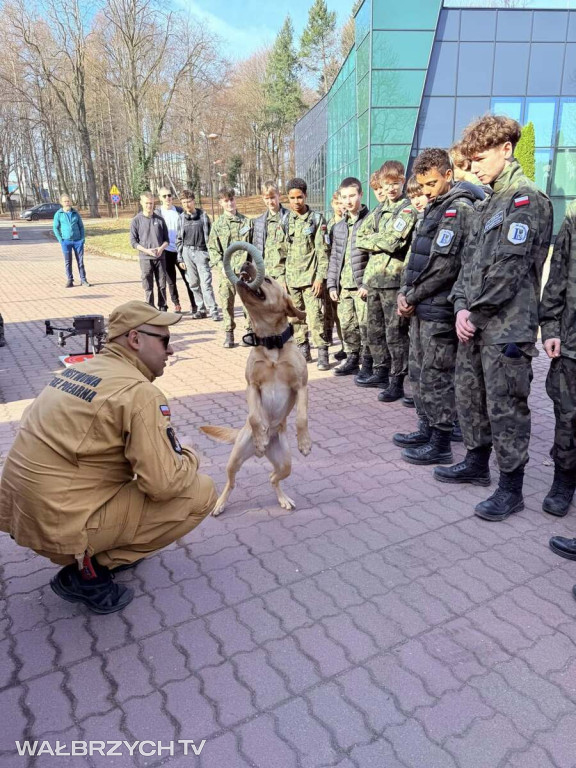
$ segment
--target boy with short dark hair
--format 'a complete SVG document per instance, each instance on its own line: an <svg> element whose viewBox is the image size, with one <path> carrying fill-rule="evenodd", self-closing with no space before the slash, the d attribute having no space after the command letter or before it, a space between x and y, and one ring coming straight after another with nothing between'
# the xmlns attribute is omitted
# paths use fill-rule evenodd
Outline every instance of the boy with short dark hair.
<svg viewBox="0 0 576 768"><path fill-rule="evenodd" d="M224 348L234 348L234 330L236 326L234 315L234 307L236 292L236 288L227 278L224 271L223 262L224 253L231 243L238 241L251 242L253 228L251 220L237 210L234 188L220 188L219 193L219 203L223 213L216 219L211 230L208 244L211 267L219 267L219 294L220 304L222 308L225 334ZM247 257L244 251L238 251L232 255L231 264L233 270L237 272ZM246 332L250 331L249 320L247 320Z"/></svg>
<svg viewBox="0 0 576 768"><path fill-rule="evenodd" d="M312 361L308 336L309 327L313 343L318 349L317 367L321 370L329 370L328 345L324 323L323 293L328 266L329 239L325 220L322 214L312 211L307 204L307 184L302 178L294 178L287 183L287 191L291 210L288 221L286 268L286 283L295 306L307 315L306 322L296 326L294 336L296 343L308 363Z"/></svg>
<svg viewBox="0 0 576 768"><path fill-rule="evenodd" d="M368 259L367 254L359 249L356 244L358 230L369 209L362 203L362 186L359 180L353 177L343 179L339 189L340 199L345 212L344 218L333 226L327 284L330 297L334 302L338 302L337 309L347 358L334 369L334 375L350 375L358 372L361 350L366 348L366 287L364 283L364 272Z"/></svg>

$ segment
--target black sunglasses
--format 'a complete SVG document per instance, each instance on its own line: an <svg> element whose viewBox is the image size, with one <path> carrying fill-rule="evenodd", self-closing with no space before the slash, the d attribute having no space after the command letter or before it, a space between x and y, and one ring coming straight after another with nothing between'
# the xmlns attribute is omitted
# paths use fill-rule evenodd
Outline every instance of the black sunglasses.
<svg viewBox="0 0 576 768"><path fill-rule="evenodd" d="M163 198L171 197L174 196L170 193L162 195Z"/></svg>
<svg viewBox="0 0 576 768"><path fill-rule="evenodd" d="M163 344L164 348L167 349L170 343L170 336L168 335L158 334L138 329L134 329L138 331L136 333L141 333L151 337L155 337L161 339ZM127 332L124 336L128 336Z"/></svg>

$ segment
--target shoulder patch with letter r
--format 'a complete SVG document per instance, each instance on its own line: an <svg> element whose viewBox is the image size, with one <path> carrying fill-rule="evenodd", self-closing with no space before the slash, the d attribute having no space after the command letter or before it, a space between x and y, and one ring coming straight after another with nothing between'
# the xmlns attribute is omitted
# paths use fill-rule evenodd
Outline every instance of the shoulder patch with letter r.
<svg viewBox="0 0 576 768"><path fill-rule="evenodd" d="M445 247L449 245L452 241L454 237L454 231L446 229L441 229L438 234L436 240L436 244L440 247Z"/></svg>
<svg viewBox="0 0 576 768"><path fill-rule="evenodd" d="M508 241L515 245L519 245L524 243L528 239L529 228L527 224L517 222L513 222L510 226L507 236Z"/></svg>

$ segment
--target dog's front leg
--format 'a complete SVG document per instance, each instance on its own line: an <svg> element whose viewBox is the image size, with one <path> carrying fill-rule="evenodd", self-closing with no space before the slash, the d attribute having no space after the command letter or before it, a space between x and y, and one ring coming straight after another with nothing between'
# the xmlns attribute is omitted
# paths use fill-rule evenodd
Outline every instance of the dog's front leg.
<svg viewBox="0 0 576 768"><path fill-rule="evenodd" d="M256 456L260 457L264 455L270 439L268 419L262 404L260 388L254 385L248 385L247 398L249 412L248 419L252 432L252 437L255 450Z"/></svg>
<svg viewBox="0 0 576 768"><path fill-rule="evenodd" d="M308 428L308 390L306 384L298 389L296 397L296 422L297 442L299 451L306 457L311 451L312 444Z"/></svg>

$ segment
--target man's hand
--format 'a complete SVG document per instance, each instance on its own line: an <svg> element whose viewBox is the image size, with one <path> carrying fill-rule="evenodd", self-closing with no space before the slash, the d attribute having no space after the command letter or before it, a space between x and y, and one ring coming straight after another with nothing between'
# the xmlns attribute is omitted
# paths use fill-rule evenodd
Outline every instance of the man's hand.
<svg viewBox="0 0 576 768"><path fill-rule="evenodd" d="M152 248L148 249L147 248L146 253L152 258L157 258L159 254L158 253L158 249Z"/></svg>
<svg viewBox="0 0 576 768"><path fill-rule="evenodd" d="M561 340L558 338L550 338L545 341L543 345L546 352L549 358L556 358L560 356L561 352Z"/></svg>
<svg viewBox="0 0 576 768"><path fill-rule="evenodd" d="M177 261L177 264L178 266L183 272L186 271L186 265L184 261Z"/></svg>
<svg viewBox="0 0 576 768"><path fill-rule="evenodd" d="M399 315L405 317L409 317L413 315L415 310L415 306L408 303L404 294L399 293L397 297L397 311Z"/></svg>
<svg viewBox="0 0 576 768"><path fill-rule="evenodd" d="M335 290L330 290L329 294L332 301L337 302L339 301L339 295L337 291Z"/></svg>
<svg viewBox="0 0 576 768"><path fill-rule="evenodd" d="M358 293L359 297L366 302L367 298L368 292L366 288L359 288Z"/></svg>
<svg viewBox="0 0 576 768"><path fill-rule="evenodd" d="M468 343L474 336L477 329L469 320L470 313L467 309L462 309L457 313L456 320L456 331L458 338L461 343Z"/></svg>
<svg viewBox="0 0 576 768"><path fill-rule="evenodd" d="M324 283L323 280L315 280L312 285L312 289L313 293L316 298L320 298L322 296Z"/></svg>

